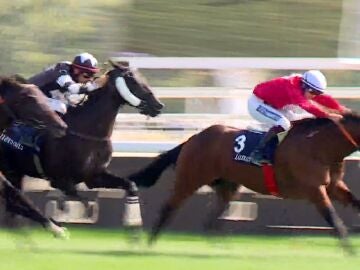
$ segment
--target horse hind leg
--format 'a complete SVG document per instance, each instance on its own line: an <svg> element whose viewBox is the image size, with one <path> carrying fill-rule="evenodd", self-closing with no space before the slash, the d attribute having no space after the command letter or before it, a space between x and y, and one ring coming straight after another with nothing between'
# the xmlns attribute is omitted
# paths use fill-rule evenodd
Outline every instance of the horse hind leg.
<svg viewBox="0 0 360 270"><path fill-rule="evenodd" d="M153 244L157 239L162 229L169 223L171 219L175 214L178 209L183 203L186 199L190 197L195 191L203 185L201 181L196 181L197 179L188 175L180 176L178 174L172 196L168 200L161 209L159 217L155 223L152 229L149 238L149 242L148 240L149 245Z"/></svg>
<svg viewBox="0 0 360 270"><path fill-rule="evenodd" d="M1 194L5 201L6 213L7 222L13 227L18 225L16 221L16 215L20 215L31 220L40 224L45 228L51 231L55 237L67 238L68 235L65 229L61 227L53 221L44 216L38 208L27 198L22 193L19 188L16 187L4 177L0 173L0 179L2 187ZM20 180L15 183L19 186L21 182L21 177L19 177Z"/></svg>
<svg viewBox="0 0 360 270"><path fill-rule="evenodd" d="M156 241L160 232L163 228L170 220L173 216L177 209L177 208L172 201L174 200L170 200L162 207L160 211L160 215L158 219L153 226L149 237L148 244L151 245Z"/></svg>
<svg viewBox="0 0 360 270"><path fill-rule="evenodd" d="M234 199L236 191L237 191L240 185L235 183L230 182L222 179L216 179L211 186L215 191L217 195L215 209L214 207L207 217L206 222L205 220L204 226L205 230L210 233L215 233L220 231L222 222L219 218L227 209L229 206L229 202Z"/></svg>
<svg viewBox="0 0 360 270"><path fill-rule="evenodd" d="M14 185L1 175L0 177L1 181L3 190L2 191L2 195L5 201L6 205L6 210L10 212L13 216L17 214L30 219L41 224L45 228L49 220L36 208L30 200L23 195L18 186L20 185L20 181L16 181L15 185Z"/></svg>

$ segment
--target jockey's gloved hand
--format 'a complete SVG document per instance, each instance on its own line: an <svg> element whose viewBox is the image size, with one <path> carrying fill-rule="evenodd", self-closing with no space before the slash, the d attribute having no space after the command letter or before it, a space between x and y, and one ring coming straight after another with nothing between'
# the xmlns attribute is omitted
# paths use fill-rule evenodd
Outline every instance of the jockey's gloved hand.
<svg viewBox="0 0 360 270"><path fill-rule="evenodd" d="M67 93L64 95L66 99L69 106L75 106L82 102L84 99L85 98L83 94L75 94Z"/></svg>
<svg viewBox="0 0 360 270"><path fill-rule="evenodd" d="M88 92L91 92L97 89L101 88L101 86L99 85L94 81L90 82L85 83L87 84L82 84L79 89L77 93L75 91L71 91L73 94L84 94Z"/></svg>

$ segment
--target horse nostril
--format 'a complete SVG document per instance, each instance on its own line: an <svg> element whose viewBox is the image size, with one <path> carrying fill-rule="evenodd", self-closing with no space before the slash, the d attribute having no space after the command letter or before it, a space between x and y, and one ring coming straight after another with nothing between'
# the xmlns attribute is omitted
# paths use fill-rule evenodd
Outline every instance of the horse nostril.
<svg viewBox="0 0 360 270"><path fill-rule="evenodd" d="M160 110L164 108L166 106L162 103L160 101L156 107L157 110Z"/></svg>

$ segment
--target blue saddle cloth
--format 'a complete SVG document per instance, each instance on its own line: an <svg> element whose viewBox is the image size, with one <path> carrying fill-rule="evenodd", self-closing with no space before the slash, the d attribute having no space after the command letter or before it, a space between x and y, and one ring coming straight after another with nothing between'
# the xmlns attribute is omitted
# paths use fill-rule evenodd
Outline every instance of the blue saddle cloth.
<svg viewBox="0 0 360 270"><path fill-rule="evenodd" d="M2 132L0 135L0 144L6 157L6 161L8 162L10 167L16 170L17 169L27 167L26 171L31 171L28 175L35 176L40 176L39 171L41 148L43 144L44 139L37 129L23 124L16 123Z"/></svg>
<svg viewBox="0 0 360 270"><path fill-rule="evenodd" d="M233 159L236 161L248 163L252 163L250 155L259 143L261 139L265 136L266 132L250 130L241 130L237 135L234 140L233 155ZM274 163L274 156L276 147L278 143L277 137L269 142L265 149L267 156L269 157L272 164Z"/></svg>

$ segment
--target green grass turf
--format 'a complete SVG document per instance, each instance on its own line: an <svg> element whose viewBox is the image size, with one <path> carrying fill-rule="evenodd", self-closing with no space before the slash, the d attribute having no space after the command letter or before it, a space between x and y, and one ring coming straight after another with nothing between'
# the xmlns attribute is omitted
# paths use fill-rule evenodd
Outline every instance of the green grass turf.
<svg viewBox="0 0 360 270"><path fill-rule="evenodd" d="M34 230L28 232L29 236L26 242L23 235L11 233L4 231L0 231L0 269L26 270L31 269L84 269L89 270L96 269L154 269L158 270L181 269L205 269L209 270L236 269L274 269L278 270L319 269L358 269L360 262L360 256L352 257L345 255L338 245L338 241L330 236L285 237L245 236L220 237L212 239L208 237L183 235L163 235L154 247L148 248L143 237L139 245L130 245L124 232L118 231L84 230L71 228L71 239L66 241L54 239L44 231ZM352 243L360 253L360 237L352 237ZM29 245L29 238L33 243Z"/></svg>

